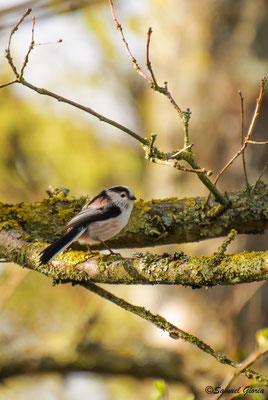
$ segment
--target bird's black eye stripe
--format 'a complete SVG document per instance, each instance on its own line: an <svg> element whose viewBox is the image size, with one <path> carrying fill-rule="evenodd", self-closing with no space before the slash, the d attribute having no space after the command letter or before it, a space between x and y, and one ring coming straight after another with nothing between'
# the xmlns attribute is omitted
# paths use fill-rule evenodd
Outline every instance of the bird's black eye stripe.
<svg viewBox="0 0 268 400"><path fill-rule="evenodd" d="M126 197L126 195L129 199L130 195L130 194L126 187L122 186L115 186L109 189L109 190L119 194L122 197ZM125 195L122 195L123 194Z"/></svg>
<svg viewBox="0 0 268 400"><path fill-rule="evenodd" d="M117 193L122 197L126 197L131 200L136 200L136 199L132 191L130 191L127 187L123 186L115 186L110 188L109 187L109 191ZM122 196L123 192L125 194Z"/></svg>
<svg viewBox="0 0 268 400"><path fill-rule="evenodd" d="M111 191L119 193L125 192L125 193L127 192L127 188L123 186L115 186L111 188L108 189Z"/></svg>

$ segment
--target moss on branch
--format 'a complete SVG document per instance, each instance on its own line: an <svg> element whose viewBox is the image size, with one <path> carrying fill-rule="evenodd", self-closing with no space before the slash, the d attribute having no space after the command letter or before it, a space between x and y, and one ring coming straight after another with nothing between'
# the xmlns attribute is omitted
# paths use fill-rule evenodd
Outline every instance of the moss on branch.
<svg viewBox="0 0 268 400"><path fill-rule="evenodd" d="M136 253L130 258L123 258L119 255L114 256L95 253L92 257L83 251L71 250L61 254L47 266L38 266L38 253L50 242L61 235L60 229L73 215L79 211L85 202L86 198L77 199L69 198L67 189L59 189L48 192L48 197L41 202L31 203L21 203L16 205L0 204L0 256L18 264L38 271L58 280L73 282L90 281L108 283L181 284L196 287L252 282L267 279L267 252L244 253L232 255L190 257L179 253L158 255ZM180 200L175 198L145 202L141 201L137 202L128 227L108 243L114 248L147 246L194 241L225 235L233 228L239 233L261 233L268 227L268 201L267 186L261 181L250 197L246 190L228 194L231 207L225 211L219 204L211 202L209 210L204 208L204 198L187 198Z"/></svg>
<svg viewBox="0 0 268 400"><path fill-rule="evenodd" d="M166 244L193 242L227 235L233 228L239 233L263 233L268 227L268 185L260 181L251 196L244 190L227 194L230 206L225 208L215 201L211 200L209 208L205 208L205 198L200 197L179 199L175 198L147 201L137 201L128 225L119 235L107 242L113 248L135 248L161 245ZM11 205L0 203L0 230L12 228L18 229L28 236L28 241L51 242L61 235L60 228L64 226L74 214L80 210L86 201L85 197L74 199L67 196L67 191L63 189L49 192L49 197L40 202Z"/></svg>
<svg viewBox="0 0 268 400"><path fill-rule="evenodd" d="M0 256L8 261L12 261L24 267L32 269L50 277L56 282L62 282L83 283L92 282L120 284L180 284L197 288L204 286L226 285L258 281L268 280L268 252L245 252L233 255L223 254L220 259L209 256L189 256L179 253L161 255L134 253L132 258L124 258L119 255L106 255L96 252L92 255L81 251L70 250L59 255L47 265L40 266L38 260L38 253L45 247L36 242L29 242L29 237L19 229L0 230Z"/></svg>

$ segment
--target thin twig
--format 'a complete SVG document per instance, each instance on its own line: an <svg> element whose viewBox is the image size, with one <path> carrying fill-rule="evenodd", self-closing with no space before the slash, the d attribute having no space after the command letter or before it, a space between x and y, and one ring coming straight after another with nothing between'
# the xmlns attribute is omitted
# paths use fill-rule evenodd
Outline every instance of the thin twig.
<svg viewBox="0 0 268 400"><path fill-rule="evenodd" d="M268 141L261 142L251 141L253 140L248 140L247 143L254 144L260 145L259 144L263 145L268 144Z"/></svg>
<svg viewBox="0 0 268 400"><path fill-rule="evenodd" d="M35 21L35 17L33 17L32 20L32 36L30 44L27 52L24 59L19 76L19 79L22 79L24 71L29 59L29 56L34 47L34 35Z"/></svg>
<svg viewBox="0 0 268 400"><path fill-rule="evenodd" d="M265 86L267 82L267 78L263 77L261 80L261 87L258 99L257 100L255 110L248 131L247 135L242 146L239 150L222 169L217 176L214 182L214 185L216 185L222 175L226 170L236 159L240 154L244 153L245 150L248 144L256 122L257 117L258 117L261 104L264 94L265 90ZM210 198L211 194L210 192L207 199L205 204L207 204Z"/></svg>
<svg viewBox="0 0 268 400"><path fill-rule="evenodd" d="M170 157L170 158L174 158L186 150L193 147L193 144L190 144L188 145L177 152L173 153Z"/></svg>
<svg viewBox="0 0 268 400"><path fill-rule="evenodd" d="M213 254L214 257L219 260L223 257L229 245L235 238L238 232L234 229L233 228L229 234L228 234L227 238L224 239L222 243L218 248L216 252L216 253Z"/></svg>
<svg viewBox="0 0 268 400"><path fill-rule="evenodd" d="M20 83L29 88L40 94L49 96L54 98L59 101L70 105L94 116L100 120L126 133L134 138L144 145L148 145L148 141L133 131L126 127L118 123L117 122L106 117L93 110L92 108L84 106L57 94L42 88L36 86L31 84L23 79L18 83Z"/></svg>
<svg viewBox="0 0 268 400"><path fill-rule="evenodd" d="M16 31L27 15L29 15L32 9L28 9L20 19L11 31L9 38L8 45L6 52L6 57L17 79L9 83L9 84L16 83L20 83L29 88L35 91L40 94L49 96L54 98L60 102L63 102L82 110L94 116L100 120L122 131L123 131L137 140L142 144L147 145L148 141L133 131L122 125L98 113L89 107L86 107L80 104L63 97L45 89L33 85L26 81L23 77L23 73L28 61L28 57L32 49L34 40L34 19L32 25L32 39L21 70L20 75L17 71L12 59L10 52L11 39L15 31ZM4 86L9 86L6 83Z"/></svg>
<svg viewBox="0 0 268 400"><path fill-rule="evenodd" d="M260 174L255 183L253 187L252 188L251 193L253 193L255 189L261 178L265 172L268 166L268 162L267 162Z"/></svg>
<svg viewBox="0 0 268 400"><path fill-rule="evenodd" d="M19 79L19 74L14 64L11 56L10 53L11 40L13 35L17 30L20 25L24 20L31 12L32 11L29 7L26 11L16 24L12 29L9 36L8 42L8 46L5 53L8 61L17 79L18 77Z"/></svg>
<svg viewBox="0 0 268 400"><path fill-rule="evenodd" d="M212 175L212 171L208 171L203 168L204 169L199 169L189 168L182 166L172 158L163 159L151 157L150 160L154 163L162 165L171 166L181 171L185 172L189 172L194 173L198 175L202 175L206 174L208 176Z"/></svg>
<svg viewBox="0 0 268 400"><path fill-rule="evenodd" d="M180 329L166 320L163 316L153 314L143 307L134 305L129 303L123 299L118 297L99 286L91 282L84 283L80 282L78 284L84 287L92 292L126 310L150 322L160 329L168 333L171 338L177 340L182 339L192 344L213 357L219 362L230 366L236 369L241 365L227 358L225 354L217 352L204 342L198 338ZM268 382L268 378L244 366L244 367L240 372L246 375L250 379L254 379L258 376L258 381L267 384Z"/></svg>
<svg viewBox="0 0 268 400"><path fill-rule="evenodd" d="M164 86L162 87L157 84L155 77L151 79L148 75L143 72L139 66L136 59L133 56L129 48L129 46L125 38L122 27L118 21L117 16L116 18L113 2L112 0L109 0L110 7L113 19L115 23L116 28L119 30L120 34L128 55L134 68L138 73L140 75L147 81L154 90L165 95L169 100L182 119L183 113L182 111L175 101L168 89L168 83L164 81ZM148 48L150 40L151 32L148 31L147 42L147 53L150 49ZM154 76L151 64L150 62L150 74ZM149 52L146 59L148 60Z"/></svg>
<svg viewBox="0 0 268 400"><path fill-rule="evenodd" d="M158 86L154 73L152 67L149 56L150 40L152 33L153 32L151 27L149 27L147 34L146 54L146 66L151 75L153 83L156 86Z"/></svg>
<svg viewBox="0 0 268 400"><path fill-rule="evenodd" d="M34 43L35 48L37 46L39 46L48 45L61 43L63 40L61 39L57 39L59 40L46 42L40 43Z"/></svg>
<svg viewBox="0 0 268 400"><path fill-rule="evenodd" d="M0 85L0 89L13 84L18 82L16 81L18 80L14 80L5 84Z"/></svg>
<svg viewBox="0 0 268 400"><path fill-rule="evenodd" d="M241 103L241 146L243 146L244 142L244 99L241 90L239 90L240 99ZM246 185L247 190L249 193L249 184L247 175L245 158L245 154L246 153L242 152L242 162L244 174Z"/></svg>
<svg viewBox="0 0 268 400"><path fill-rule="evenodd" d="M182 120L184 127L184 146L188 146L190 144L189 133L189 123L191 115L191 112L189 108L187 108L187 110L182 112Z"/></svg>
<svg viewBox="0 0 268 400"><path fill-rule="evenodd" d="M14 65L10 52L11 34L9 42L9 47L6 52L6 57L17 78L14 83L19 83L24 85L40 94L52 97L59 101L64 102L82 110L111 125L133 137L143 145L146 153L150 142L148 139L146 139L124 126L98 113L92 109L84 106L44 89L31 84L24 79L22 75L19 75ZM197 173L198 177L202 182L222 205L228 206L229 202L219 191L213 183L207 178L211 173L201 168L195 160L191 152L184 152L181 156L182 159L188 163L193 168L188 170ZM189 122L190 115L190 111L188 108L186 112L182 112L168 90L167 86L167 82L165 82L163 87L158 86L153 88L166 96L170 101L179 114L184 125ZM151 151L154 149L155 157L147 157L152 161L157 162L157 158L164 163L174 167L174 164L168 163L169 156L166 154L151 146ZM26 56L26 60L23 65L22 70L22 74L27 63L27 54ZM115 23L119 25L120 33L121 31L124 38L122 30L115 16ZM27 53L29 55L32 48L33 39ZM109 0L113 14L114 12L112 0ZM21 18L19 22L16 25L16 30L23 19L25 18ZM189 141L185 144L185 148L190 145ZM34 30L32 27L32 40ZM129 51L128 46L124 37L125 42ZM188 172L185 168L181 170ZM28 15L29 11L25 14Z"/></svg>
<svg viewBox="0 0 268 400"><path fill-rule="evenodd" d="M11 39L13 35L17 30L19 26L30 13L31 13L32 9L30 8L29 7L26 11L16 24L12 29L9 37L8 44L8 49L10 49L11 41Z"/></svg>
<svg viewBox="0 0 268 400"><path fill-rule="evenodd" d="M268 350L268 349L266 349L262 351L259 350L261 349L258 349L251 354L239 365L237 369L232 375L227 377L222 383L220 386L222 392L210 399L213 400L217 400L221 398L224 394L226 390L239 374L241 373L255 362L260 358L266 354L267 354Z"/></svg>
<svg viewBox="0 0 268 400"><path fill-rule="evenodd" d="M260 107L263 97L267 80L265 76L261 81L261 87L259 96L257 100L255 109L251 123L249 128L248 133L241 148L240 149L231 159L220 172L217 176L214 183L215 184L217 183L221 176L225 171L235 160L239 155L245 151L248 141L250 138L258 116Z"/></svg>
<svg viewBox="0 0 268 400"><path fill-rule="evenodd" d="M110 7L113 19L115 23L117 29L120 33L122 40L126 49L128 55L134 68L148 83L152 84L152 80L142 71L137 62L137 61L132 54L129 48L129 46L125 38L122 27L118 21L114 10L113 1L111 0L109 0Z"/></svg>
<svg viewBox="0 0 268 400"><path fill-rule="evenodd" d="M179 163L175 163L174 167L179 170L186 172L189 172L199 174L207 174L205 175L210 176L212 173L212 171L207 171L203 168L204 169L193 169L187 168L183 166L182 167Z"/></svg>

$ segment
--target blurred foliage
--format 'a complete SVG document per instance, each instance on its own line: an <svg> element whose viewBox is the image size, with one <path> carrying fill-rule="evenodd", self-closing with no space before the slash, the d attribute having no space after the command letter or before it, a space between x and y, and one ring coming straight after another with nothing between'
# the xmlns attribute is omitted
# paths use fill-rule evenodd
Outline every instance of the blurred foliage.
<svg viewBox="0 0 268 400"><path fill-rule="evenodd" d="M72 188L72 194L90 193L95 192L103 187L121 183L136 185L142 172L142 164L139 154L133 151L127 143L106 143L97 137L90 125L82 126L67 115L62 119L48 113L41 113L33 104L23 101L10 92L0 91L0 128L2 133L0 139L0 173L2 177L0 193L2 201L9 201L36 200L43 196L45 190L49 185L56 186L63 186Z"/></svg>
<svg viewBox="0 0 268 400"><path fill-rule="evenodd" d="M249 123L258 93L260 79L268 70L267 38L268 10L266 0L228 0L138 1L116 1L119 19L124 28L130 45L141 66L144 62L147 27L152 26L154 31L151 42L151 60L159 83L167 80L173 95L183 109L191 107L190 137L201 166L218 172L240 147L240 102L237 90L241 89L245 99L245 127ZM206 190L192 174L179 173L169 168L145 162L139 146L121 133L115 136L101 123L63 107L63 111L51 100L45 102L37 95L28 98L23 88L9 88L0 90L0 197L3 202L33 201L42 199L48 186L64 186L71 189L71 195L94 194L104 187L119 183L131 186L140 198L205 195ZM48 279L33 272L26 274L18 266L0 264L0 326L0 352L37 354L43 347L60 350L67 346L74 346L89 320L93 321L88 330L89 339L113 347L129 347L129 353L139 351L139 342L167 347L184 354L189 367L187 372L202 395L206 385L220 384L229 370L182 342L174 342L154 328L110 304L106 303L80 288L67 285L53 287ZM106 1L20 1L13 6L7 1L0 13L0 28L6 44L8 29L26 8L34 5L34 13L43 23L45 32L50 31L51 18L67 18L58 14L76 11L76 16L87 29L81 42L94 38L97 50L93 61L95 68L89 71L82 55L69 48L70 57L78 60L74 70L58 50L52 50L42 59L42 48L38 49L38 58L31 59L35 72L45 64L51 79L49 89L57 91L58 85L64 81L72 99L78 84L90 85L89 106L103 105L102 112L119 121L128 119L131 126L145 137L156 131L158 144L165 150L172 150L183 144L182 125L166 100L150 90L132 68L111 18ZM196 291L179 287L118 287L111 290L130 301L141 304L208 342L237 360L241 360L254 350L256 331L267 325L267 289L262 283ZM154 381L137 381L131 378L111 377L103 379L91 374L69 375L60 379L55 376L13 378L0 386L0 400L30 400L43 395L42 399L88 399L88 393L95 393L94 399L147 399L155 395ZM267 150L260 146L248 146L246 157L250 180L252 184L267 160ZM224 190L240 189L244 185L241 161L237 160L218 185ZM259 237L245 236L237 238L230 251L266 249L268 236ZM266 112L268 101L265 96L253 140L267 140L268 116ZM214 253L221 239L199 244L179 246L192 254ZM166 383L169 399L191 399L190 388ZM59 56L60 72L57 77L49 64ZM0 82L6 82L7 66L1 68ZM267 374L267 365L258 364L258 368ZM178 250L178 246L171 246L166 251ZM26 78L31 82L32 73ZM58 34L64 37L67 31Z"/></svg>

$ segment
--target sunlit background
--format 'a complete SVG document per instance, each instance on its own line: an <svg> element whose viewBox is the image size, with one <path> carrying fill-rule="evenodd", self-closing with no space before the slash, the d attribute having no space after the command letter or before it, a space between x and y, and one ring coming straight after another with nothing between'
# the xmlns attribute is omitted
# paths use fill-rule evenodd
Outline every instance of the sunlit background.
<svg viewBox="0 0 268 400"><path fill-rule="evenodd" d="M146 40L148 27L153 27L150 52L154 71L160 84L168 80L170 90L182 109L191 108L190 137L198 163L216 174L237 151L241 143L241 111L238 90L242 91L244 98L246 131L253 113L262 77L268 74L268 9L266 0L165 0L122 0L114 4L129 44L141 68L145 69ZM140 144L124 133L70 106L40 95L20 85L0 89L0 201L12 203L42 201L49 186L69 188L71 196L94 195L103 188L117 184L130 185L138 198L145 199L207 195L207 190L194 175L176 171L168 167L148 163ZM91 108L147 137L157 133L157 145L167 152L183 147L183 126L166 98L152 91L132 67L112 19L107 1L88 0L20 1L0 0L0 84L13 79L12 72L4 56L10 30L26 9L31 6L36 17L35 43L63 41L33 48L25 73L26 80ZM37 273L27 271L13 264L0 264L0 358L14 360L26 354L36 357L58 354L62 357L80 345L102 346L106 349L130 357L143 357L150 351L170 351L183 356L183 370L186 378L179 382L166 382L170 399L193 399L192 393L204 393L205 386L220 384L230 370L195 348L181 341L174 341L156 328L79 287L64 285L53 287L49 279ZM111 291L164 317L181 328L199 337L235 360L243 359L255 349L255 332L267 324L268 307L267 286L257 283L195 291L189 288L160 286L108 287ZM48 374L15 376L0 383L0 400L40 400L93 400L158 399L155 380L75 371L59 374L56 370ZM246 158L249 180L253 184L267 161L267 148L252 145L247 147ZM21 65L31 39L31 15L14 36L12 52L16 65ZM189 254L210 254L218 248L222 238L194 244L159 247L148 250L160 253L181 250ZM230 252L267 250L267 235L240 235L229 248ZM239 158L222 178L218 185L224 192L244 188L242 162ZM268 112L266 96L255 128L253 140L267 141ZM268 366L260 363L257 367L267 373Z"/></svg>

